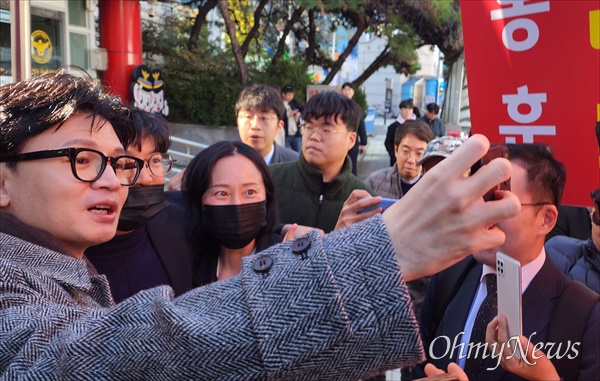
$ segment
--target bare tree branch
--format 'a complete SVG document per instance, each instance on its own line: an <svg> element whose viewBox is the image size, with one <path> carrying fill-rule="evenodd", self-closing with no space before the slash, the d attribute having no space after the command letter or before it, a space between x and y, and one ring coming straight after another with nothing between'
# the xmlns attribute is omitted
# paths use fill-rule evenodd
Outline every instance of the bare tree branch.
<svg viewBox="0 0 600 381"><path fill-rule="evenodd" d="M338 58L334 64L326 78L324 79L323 84L329 84L341 68L346 59L350 54L357 44L361 36L366 29L366 25L365 18L363 14L356 13L356 25L357 29L355 34L353 36L348 42L346 49L344 51Z"/></svg>
<svg viewBox="0 0 600 381"><path fill-rule="evenodd" d="M308 32L308 46L305 52L305 60L308 64L312 64L314 58L316 46L316 35L315 14L314 16L315 10L311 8L308 12L309 21Z"/></svg>
<svg viewBox="0 0 600 381"><path fill-rule="evenodd" d="M265 7L270 0L261 0L258 5L254 13L254 24L243 43L241 47L241 52L244 58L248 51L250 44L251 40L256 36L260 28L261 23L260 23L262 12Z"/></svg>
<svg viewBox="0 0 600 381"><path fill-rule="evenodd" d="M371 75L381 68L386 66L389 64L391 57L390 49L390 45L388 43L379 55L356 80L352 83L353 87L361 86Z"/></svg>
<svg viewBox="0 0 600 381"><path fill-rule="evenodd" d="M209 0L201 6L197 15L195 19L194 24L190 33L190 37L188 41L188 50L192 51L196 48L201 30L201 29L205 22L207 14L218 4L218 0Z"/></svg>
<svg viewBox="0 0 600 381"><path fill-rule="evenodd" d="M245 64L243 55L242 54L239 43L237 40L235 27L231 19L228 7L227 6L227 0L219 0L218 5L223 17L231 42L232 50L238 66L240 72L241 82L244 86L247 84L248 78L248 70Z"/></svg>
<svg viewBox="0 0 600 381"><path fill-rule="evenodd" d="M298 6L292 14L285 27L279 40L278 46L277 50L272 58L271 65L273 65L280 60L283 55L285 49L286 39L295 23L299 21L301 16L305 9L305 6Z"/></svg>

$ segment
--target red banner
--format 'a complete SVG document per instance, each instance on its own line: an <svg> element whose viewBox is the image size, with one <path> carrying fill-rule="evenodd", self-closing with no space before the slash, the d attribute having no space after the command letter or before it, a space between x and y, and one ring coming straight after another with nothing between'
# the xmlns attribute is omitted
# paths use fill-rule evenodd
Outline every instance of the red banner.
<svg viewBox="0 0 600 381"><path fill-rule="evenodd" d="M573 205L591 205L589 192L600 187L599 153L595 130L596 121L600 121L600 2L587 0L513 1L507 0L465 1L461 5L472 130L487 136L492 143L542 142L549 145L557 158L567 166L567 183L562 203Z"/></svg>

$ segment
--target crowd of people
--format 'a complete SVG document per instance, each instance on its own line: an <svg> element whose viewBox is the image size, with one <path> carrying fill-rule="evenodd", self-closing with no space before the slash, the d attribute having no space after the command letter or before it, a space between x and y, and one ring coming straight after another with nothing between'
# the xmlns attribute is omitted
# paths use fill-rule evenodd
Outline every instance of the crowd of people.
<svg viewBox="0 0 600 381"><path fill-rule="evenodd" d="M452 372L457 379L595 379L600 372L600 190L592 191L591 236L586 242L558 235L546 242L558 219L567 170L543 144L507 144L508 160L499 157L472 174L469 169L488 152L489 141L479 134L466 139L447 136L436 104L427 105L424 118L415 117L412 100L401 101L399 119L389 126L386 141L391 165L373 173L363 182L355 176L352 155L367 148L363 111L353 99L353 87L346 83L341 92L320 92L303 105L294 100L294 88L254 84L241 91L234 108L240 140L217 142L196 156L165 192L165 181L174 164L169 150L169 126L163 117L124 105L93 78L60 71L0 87L0 375L6 379L240 379L316 380L382 379L386 370L401 368L403 380ZM522 335L517 339L527 347L521 358L510 356L507 321L503 315L496 317L495 262L498 250L519 261L522 267ZM574 356L561 356L547 343L577 343ZM470 345L487 343L495 357L483 358L470 352ZM510 178L511 190L496 190L492 201L481 198L488 190ZM398 200L382 214L382 197Z"/></svg>

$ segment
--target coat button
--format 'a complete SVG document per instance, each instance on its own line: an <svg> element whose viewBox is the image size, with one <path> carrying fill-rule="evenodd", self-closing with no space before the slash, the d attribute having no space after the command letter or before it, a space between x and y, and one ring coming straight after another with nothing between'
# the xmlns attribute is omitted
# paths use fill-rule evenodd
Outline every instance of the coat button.
<svg viewBox="0 0 600 381"><path fill-rule="evenodd" d="M273 261L271 257L267 255L265 255L256 259L253 264L253 269L257 272L259 273L266 272L272 267L273 263Z"/></svg>
<svg viewBox="0 0 600 381"><path fill-rule="evenodd" d="M296 254L302 254L306 252L310 246L311 244L310 239L307 237L300 237L294 241L291 247L293 253Z"/></svg>

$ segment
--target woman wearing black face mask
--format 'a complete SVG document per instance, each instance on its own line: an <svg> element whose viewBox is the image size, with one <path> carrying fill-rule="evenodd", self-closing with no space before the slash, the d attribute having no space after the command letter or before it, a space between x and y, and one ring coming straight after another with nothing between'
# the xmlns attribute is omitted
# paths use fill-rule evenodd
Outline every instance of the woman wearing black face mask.
<svg viewBox="0 0 600 381"><path fill-rule="evenodd" d="M244 143L223 141L215 144L203 151L193 159L187 168L183 181L184 193L191 207L192 215L190 233L198 242L202 250L196 257L194 269L194 283L198 286L225 279L238 274L241 270L241 258L262 250L282 241L282 237L274 233L278 217L278 209L274 194L274 187L269 170L262 157L252 148Z"/></svg>

